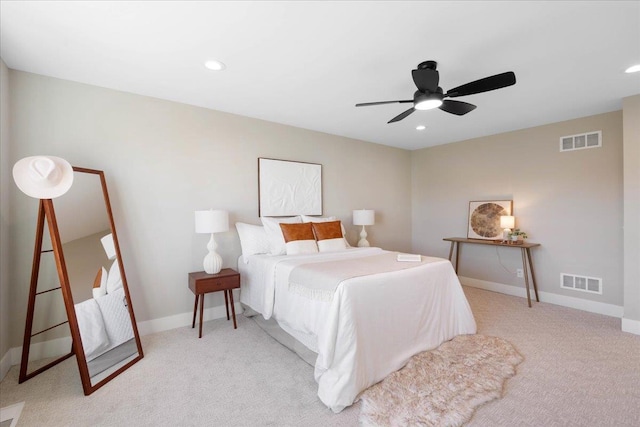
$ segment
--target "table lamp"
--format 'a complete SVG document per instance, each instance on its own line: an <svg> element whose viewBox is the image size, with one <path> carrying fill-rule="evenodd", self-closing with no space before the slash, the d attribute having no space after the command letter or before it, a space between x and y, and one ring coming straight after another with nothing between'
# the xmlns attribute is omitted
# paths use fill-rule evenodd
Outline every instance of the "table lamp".
<svg viewBox="0 0 640 427"><path fill-rule="evenodd" d="M205 210L203 211L195 211L195 229L196 233L210 233L211 236L207 246L208 252L204 259L203 264L205 272L209 274L215 274L219 273L222 267L222 258L216 251L217 245L214 237L214 233L225 232L229 230L228 216L228 212L220 210Z"/></svg>
<svg viewBox="0 0 640 427"><path fill-rule="evenodd" d="M361 210L353 210L353 225L361 225L362 229L360 233L360 239L357 244L358 247L369 247L370 245L366 239L367 235L365 228L365 226L370 225L374 225L375 210L370 210L363 209Z"/></svg>
<svg viewBox="0 0 640 427"><path fill-rule="evenodd" d="M512 228L514 228L515 224L515 216L504 215L500 217L500 227L503 228L503 236L502 240L507 241Z"/></svg>
<svg viewBox="0 0 640 427"><path fill-rule="evenodd" d="M110 233L100 239L102 245L106 254L108 259L111 260L115 259L116 255L115 247L113 239L113 235Z"/></svg>

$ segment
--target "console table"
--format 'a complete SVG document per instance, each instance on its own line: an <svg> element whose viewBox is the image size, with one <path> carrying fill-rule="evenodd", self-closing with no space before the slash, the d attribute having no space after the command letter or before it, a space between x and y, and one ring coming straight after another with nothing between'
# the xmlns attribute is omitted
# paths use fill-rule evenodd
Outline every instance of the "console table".
<svg viewBox="0 0 640 427"><path fill-rule="evenodd" d="M528 269L530 270L533 287L535 293L536 301L539 302L538 294L530 249L541 245L538 243L525 242L518 244L503 243L502 241L484 240L478 239L458 238L452 237L454 238L445 238L442 240L451 242L449 257L450 262L452 259L453 251L455 246L456 251L455 260L455 271L457 275L458 270L460 245L464 243L516 248L521 250L523 269L528 302L528 306L531 307L531 302L529 286Z"/></svg>

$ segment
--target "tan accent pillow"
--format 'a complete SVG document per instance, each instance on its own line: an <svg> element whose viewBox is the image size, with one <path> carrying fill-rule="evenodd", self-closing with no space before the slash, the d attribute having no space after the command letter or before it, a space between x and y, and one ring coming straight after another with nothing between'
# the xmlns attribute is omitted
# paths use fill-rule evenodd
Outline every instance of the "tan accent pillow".
<svg viewBox="0 0 640 427"><path fill-rule="evenodd" d="M316 223L325 222L335 221L337 220L335 216L323 217L317 217L313 216L301 215L302 222L312 222ZM350 245L346 238L346 231L343 224L341 224L342 236L344 238L344 242L346 247L350 247Z"/></svg>
<svg viewBox="0 0 640 427"><path fill-rule="evenodd" d="M99 269L101 270L98 270L97 274L94 280L93 288L100 288L102 281L103 269Z"/></svg>
<svg viewBox="0 0 640 427"><path fill-rule="evenodd" d="M293 241L302 240L315 240L315 239L312 227L312 223L305 223L293 224L279 223L280 227L282 231L285 242L286 243Z"/></svg>
<svg viewBox="0 0 640 427"><path fill-rule="evenodd" d="M311 222L317 241L319 252L326 252L342 250L346 249L346 241L343 237L341 221L331 221L327 222Z"/></svg>
<svg viewBox="0 0 640 427"><path fill-rule="evenodd" d="M285 243L286 255L292 255L314 253L318 253L318 247L313 232L311 223L290 224L284 223L279 223L281 228Z"/></svg>
<svg viewBox="0 0 640 427"><path fill-rule="evenodd" d="M98 298L107 294L107 283L108 275L107 270L102 266L98 272L94 281L92 292L94 298Z"/></svg>
<svg viewBox="0 0 640 427"><path fill-rule="evenodd" d="M341 221L330 221L330 222L308 223L312 225L316 240L320 241L328 239L343 238L341 226Z"/></svg>

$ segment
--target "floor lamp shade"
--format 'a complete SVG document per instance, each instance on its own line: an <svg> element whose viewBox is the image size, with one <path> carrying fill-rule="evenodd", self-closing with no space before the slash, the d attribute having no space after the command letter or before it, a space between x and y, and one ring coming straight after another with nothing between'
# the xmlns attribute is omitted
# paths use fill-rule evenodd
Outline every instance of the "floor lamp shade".
<svg viewBox="0 0 640 427"><path fill-rule="evenodd" d="M361 225L362 229L360 233L360 239L357 244L358 247L369 247L370 245L366 238L367 234L364 226L370 225L374 225L375 221L375 211L373 210L361 209L363 210L353 210L353 225Z"/></svg>
<svg viewBox="0 0 640 427"><path fill-rule="evenodd" d="M214 233L229 231L228 211L218 210L206 210L204 211L195 211L195 229L196 233L205 233L212 234L207 246L208 252L204 259L203 264L205 272L209 274L215 274L219 273L222 267L222 258L216 251L217 245L215 241Z"/></svg>

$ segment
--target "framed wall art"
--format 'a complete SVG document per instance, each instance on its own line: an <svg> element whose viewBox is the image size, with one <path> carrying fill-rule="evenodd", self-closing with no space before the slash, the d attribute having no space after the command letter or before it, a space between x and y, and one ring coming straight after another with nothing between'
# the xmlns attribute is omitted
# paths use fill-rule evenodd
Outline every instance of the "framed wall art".
<svg viewBox="0 0 640 427"><path fill-rule="evenodd" d="M469 201L468 231L467 238L473 239L492 240L501 240L503 231L500 227L500 216L507 215L512 215L512 200L492 200L488 201Z"/></svg>
<svg viewBox="0 0 640 427"><path fill-rule="evenodd" d="M312 215L322 215L322 165L311 163L263 158L258 158L258 164L259 208L258 213L260 217L277 216Z"/></svg>

